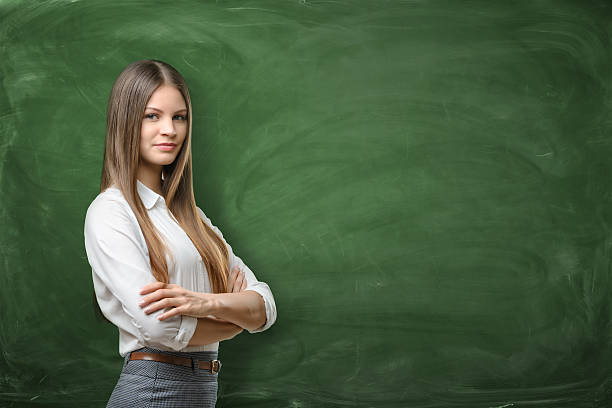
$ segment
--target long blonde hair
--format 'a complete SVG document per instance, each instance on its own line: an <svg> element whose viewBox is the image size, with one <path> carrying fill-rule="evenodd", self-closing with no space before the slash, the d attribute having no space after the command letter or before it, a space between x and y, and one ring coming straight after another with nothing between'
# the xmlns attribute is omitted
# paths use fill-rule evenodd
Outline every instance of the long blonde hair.
<svg viewBox="0 0 612 408"><path fill-rule="evenodd" d="M202 220L196 207L193 191L191 142L192 126L192 109L190 95L184 80L177 70L168 64L158 60L140 60L126 66L115 81L108 101L106 135L102 174L100 188L101 192L113 184L120 190L134 212L148 247L152 273L157 281L169 283L168 270L165 256L167 249L150 219L137 191L137 172L139 160L141 124L146 105L153 92L162 84L173 86L181 92L187 107L188 128L186 138L176 159L170 164L163 166L161 187L168 210L172 212L181 227L190 238L205 264L213 293L227 292L229 269L228 251L220 237ZM94 301L99 315L102 315L94 292Z"/></svg>

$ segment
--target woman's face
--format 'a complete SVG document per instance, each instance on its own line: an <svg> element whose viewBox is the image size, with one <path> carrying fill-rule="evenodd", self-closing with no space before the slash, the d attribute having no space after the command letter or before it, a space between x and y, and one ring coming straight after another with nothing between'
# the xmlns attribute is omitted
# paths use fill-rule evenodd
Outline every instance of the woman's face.
<svg viewBox="0 0 612 408"><path fill-rule="evenodd" d="M187 131L187 112L186 105L181 93L177 88L164 84L157 88L151 96L146 106L142 121L140 143L140 166L155 169L173 162L177 156L185 139Z"/></svg>

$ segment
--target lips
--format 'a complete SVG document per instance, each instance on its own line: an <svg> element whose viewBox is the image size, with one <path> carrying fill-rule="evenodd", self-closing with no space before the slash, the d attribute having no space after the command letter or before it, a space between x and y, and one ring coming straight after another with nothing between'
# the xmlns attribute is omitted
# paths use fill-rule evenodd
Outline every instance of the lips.
<svg viewBox="0 0 612 408"><path fill-rule="evenodd" d="M156 144L155 147L159 150L167 152L170 152L174 150L176 146L176 144L172 143L159 143L161 144Z"/></svg>

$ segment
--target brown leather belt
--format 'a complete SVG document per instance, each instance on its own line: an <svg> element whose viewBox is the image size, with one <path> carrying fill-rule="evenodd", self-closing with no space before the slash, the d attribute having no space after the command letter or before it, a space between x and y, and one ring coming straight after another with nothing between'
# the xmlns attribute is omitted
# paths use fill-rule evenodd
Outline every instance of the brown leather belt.
<svg viewBox="0 0 612 408"><path fill-rule="evenodd" d="M130 356L130 360L147 360L163 362L183 366L192 367L192 359L190 358L180 357L171 355L145 352L131 352ZM213 374L219 372L222 364L219 360L203 361L198 360L198 368L208 370Z"/></svg>

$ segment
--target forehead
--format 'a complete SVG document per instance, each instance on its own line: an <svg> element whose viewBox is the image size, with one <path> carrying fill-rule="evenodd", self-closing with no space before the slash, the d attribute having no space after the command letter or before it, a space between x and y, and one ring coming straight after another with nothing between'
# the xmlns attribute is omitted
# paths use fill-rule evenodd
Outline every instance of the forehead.
<svg viewBox="0 0 612 408"><path fill-rule="evenodd" d="M171 110L186 109L186 105L183 97L180 91L175 87L164 84L157 88L152 94L147 103L147 107L153 107L159 110Z"/></svg>

